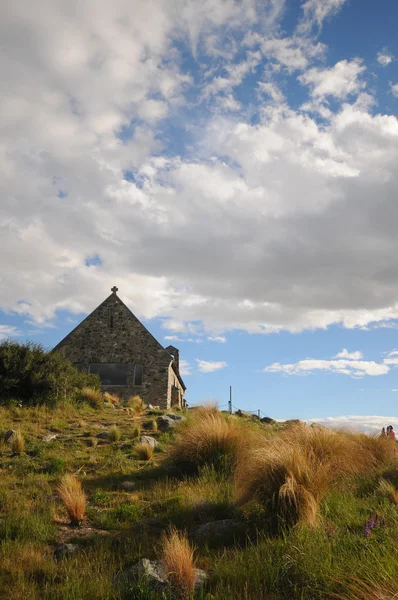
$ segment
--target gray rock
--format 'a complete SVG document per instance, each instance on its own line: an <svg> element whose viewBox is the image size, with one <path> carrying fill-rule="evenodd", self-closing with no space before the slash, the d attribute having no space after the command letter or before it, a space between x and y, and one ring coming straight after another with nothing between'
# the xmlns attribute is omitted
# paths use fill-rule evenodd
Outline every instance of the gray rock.
<svg viewBox="0 0 398 600"><path fill-rule="evenodd" d="M58 437L58 434L52 433L50 433L45 436L44 436L42 441L47 443L52 441Z"/></svg>
<svg viewBox="0 0 398 600"><path fill-rule="evenodd" d="M106 400L103 404L104 408L110 408L115 410L116 409L115 405L109 402L106 402Z"/></svg>
<svg viewBox="0 0 398 600"><path fill-rule="evenodd" d="M9 429L5 434L4 439L6 443L9 443L14 434L16 434L16 431L12 429Z"/></svg>
<svg viewBox="0 0 398 600"><path fill-rule="evenodd" d="M135 489L135 482L125 481L120 486L121 489L125 491L131 491Z"/></svg>
<svg viewBox="0 0 398 600"><path fill-rule="evenodd" d="M164 432L170 431L172 429L178 424L178 422L168 416L159 416L157 420L158 427L159 431Z"/></svg>
<svg viewBox="0 0 398 600"><path fill-rule="evenodd" d="M168 413L167 416L168 417L176 421L181 422L187 419L183 416L176 413Z"/></svg>
<svg viewBox="0 0 398 600"><path fill-rule="evenodd" d="M54 554L55 558L58 560L65 558L74 554L78 549L78 545L69 543L61 543L63 544L58 544L55 549Z"/></svg>
<svg viewBox="0 0 398 600"><path fill-rule="evenodd" d="M96 438L101 439L108 439L109 437L109 436L108 432L104 431L99 433L96 435Z"/></svg>
<svg viewBox="0 0 398 600"><path fill-rule="evenodd" d="M223 519L225 520L212 521L199 526L196 532L196 539L199 541L210 541L218 543L221 542L230 543L236 538L242 539L248 532L248 528L246 524L232 519Z"/></svg>
<svg viewBox="0 0 398 600"><path fill-rule="evenodd" d="M267 424L276 424L276 421L273 419L269 417L264 417L260 419L261 422Z"/></svg>
<svg viewBox="0 0 398 600"><path fill-rule="evenodd" d="M142 435L139 440L141 443L145 443L154 448L158 447L159 445L158 441L154 438L152 436Z"/></svg>
<svg viewBox="0 0 398 600"><path fill-rule="evenodd" d="M160 561L154 561L144 558L137 564L119 573L114 577L113 584L115 588L121 588L133 585L144 579L151 591L159 593L169 590L171 586L170 582L167 576L165 565ZM207 578L206 572L196 568L195 589L199 588L203 585Z"/></svg>

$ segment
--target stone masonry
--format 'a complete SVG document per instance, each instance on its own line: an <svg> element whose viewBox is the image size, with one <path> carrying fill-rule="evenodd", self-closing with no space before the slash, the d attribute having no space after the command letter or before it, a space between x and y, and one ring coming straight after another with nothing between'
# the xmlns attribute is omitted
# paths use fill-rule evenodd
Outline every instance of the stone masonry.
<svg viewBox="0 0 398 600"><path fill-rule="evenodd" d="M111 295L88 316L54 348L79 368L89 370L89 365L101 364L126 365L126 385L101 385L102 389L124 397L138 394L148 403L169 409L173 405L184 406L185 386L179 373L178 352L177 348L170 348L170 353L159 343L121 300L116 294L117 288L113 287ZM134 385L134 365L142 365L142 381L140 385Z"/></svg>

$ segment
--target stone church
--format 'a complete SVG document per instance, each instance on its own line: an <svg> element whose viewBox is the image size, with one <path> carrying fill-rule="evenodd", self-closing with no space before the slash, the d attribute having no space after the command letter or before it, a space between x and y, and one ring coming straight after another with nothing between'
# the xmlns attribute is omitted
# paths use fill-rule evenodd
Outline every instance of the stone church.
<svg viewBox="0 0 398 600"><path fill-rule="evenodd" d="M172 346L163 347L136 317L117 295L118 288L113 287L111 295L107 298L53 349L68 359L78 368L99 375L102 390L124 397L139 394L145 402L165 409L176 406L181 407L185 406L184 395L186 388L179 372L179 350Z"/></svg>

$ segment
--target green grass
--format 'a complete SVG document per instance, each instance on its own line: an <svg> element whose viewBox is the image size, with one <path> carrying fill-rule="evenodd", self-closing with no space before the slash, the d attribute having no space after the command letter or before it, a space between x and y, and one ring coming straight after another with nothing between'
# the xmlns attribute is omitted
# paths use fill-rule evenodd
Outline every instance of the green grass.
<svg viewBox="0 0 398 600"><path fill-rule="evenodd" d="M203 600L327 600L335 594L358 600L350 584L357 577L361 583L372 581L398 591L398 515L396 506L380 490L381 477L393 482L398 472L395 464L381 463L361 473L334 480L320 500L318 525L314 528L303 525L274 529L266 506L254 499L240 507L235 504L236 493L233 469L222 467L217 454L231 447L218 437L207 454L202 454L194 471L178 468L169 458L175 434L154 434L162 446L147 463L135 455L132 416L121 410L105 411L66 403L53 410L43 407L25 408L0 408L0 433L14 428L20 430L26 442L25 452L16 456L5 443L0 443L0 590L10 600L26 597L35 600L126 600L132 598L151 600L157 598L141 583L124 594L113 589L112 580L116 573L143 558L159 559L162 534L174 527L198 547L195 554L197 566L209 572L209 579L199 598ZM87 522L80 528L69 528L67 513L54 492L64 473L74 473L82 483L87 497ZM196 530L205 522L232 518L247 525L247 537L226 536L224 540L196 540ZM247 428L247 439L279 435L280 426L274 428L241 418L238 427ZM70 541L80 546L76 554L59 561L54 559L54 547L60 541ZM97 446L89 446L86 441L101 431L109 429L115 422L121 438L113 440L98 440ZM364 525L372 512L386 525L375 527L370 537L364 536ZM57 429L59 436L49 444L42 441L45 435ZM124 491L120 485L125 481L133 481L133 491ZM142 425L148 414L135 418L135 424Z"/></svg>

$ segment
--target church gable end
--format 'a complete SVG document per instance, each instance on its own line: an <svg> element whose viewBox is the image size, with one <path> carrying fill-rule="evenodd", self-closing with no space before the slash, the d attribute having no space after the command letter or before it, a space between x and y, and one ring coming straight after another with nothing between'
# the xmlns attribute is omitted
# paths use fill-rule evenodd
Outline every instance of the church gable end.
<svg viewBox="0 0 398 600"><path fill-rule="evenodd" d="M167 408L171 403L171 389L174 383L170 381L170 368L174 363L173 358L134 315L116 294L117 288L112 288L112 294L101 304L53 349L61 353L80 369L88 370L99 374L103 389L116 392L124 396L138 394L147 402ZM183 391L178 402L183 404Z"/></svg>

